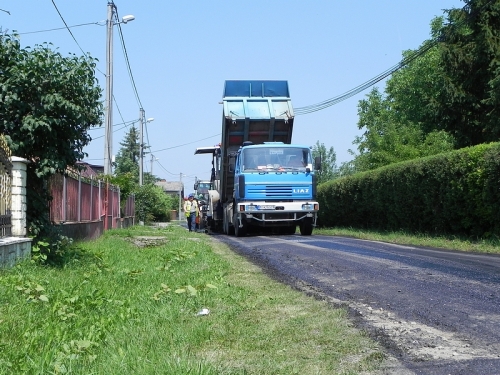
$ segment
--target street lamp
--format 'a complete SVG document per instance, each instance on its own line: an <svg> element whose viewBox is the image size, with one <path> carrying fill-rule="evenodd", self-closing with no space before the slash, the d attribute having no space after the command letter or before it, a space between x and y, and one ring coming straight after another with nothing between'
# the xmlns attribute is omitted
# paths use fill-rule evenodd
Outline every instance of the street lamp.
<svg viewBox="0 0 500 375"><path fill-rule="evenodd" d="M154 121L154 118L149 118L145 121L145 112L143 108L141 108L140 111L140 124L141 122L140 130L139 161L139 185L142 186L143 184L143 163L144 151L143 134L143 128L147 122L148 123Z"/></svg>
<svg viewBox="0 0 500 375"><path fill-rule="evenodd" d="M108 4L107 30L106 51L106 94L105 105L106 109L105 120L105 135L104 158L104 174L108 175L112 174L112 114L113 82L113 26L120 23L124 23L125 24L135 19L134 15L127 15L123 17L121 21L113 21L116 16L116 7L113 1L109 1Z"/></svg>

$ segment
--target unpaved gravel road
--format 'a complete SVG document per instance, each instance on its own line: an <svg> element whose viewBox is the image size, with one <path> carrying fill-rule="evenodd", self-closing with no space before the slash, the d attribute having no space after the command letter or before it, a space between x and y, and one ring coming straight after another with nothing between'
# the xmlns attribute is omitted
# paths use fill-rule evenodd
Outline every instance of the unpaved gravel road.
<svg viewBox="0 0 500 375"><path fill-rule="evenodd" d="M299 235L285 236L251 236L240 238L218 235L213 237L230 245L233 249L264 268L272 276L305 292L330 301L334 304L348 307L356 326L367 331L387 349L389 359L382 374L477 375L500 374L500 257L496 256L404 246L339 237L319 236L303 237Z"/></svg>

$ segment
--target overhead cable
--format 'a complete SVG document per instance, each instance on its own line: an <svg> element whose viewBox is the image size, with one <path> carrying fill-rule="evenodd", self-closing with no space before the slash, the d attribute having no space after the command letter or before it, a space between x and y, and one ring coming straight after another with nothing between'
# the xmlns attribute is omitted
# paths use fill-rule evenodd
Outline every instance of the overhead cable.
<svg viewBox="0 0 500 375"><path fill-rule="evenodd" d="M444 41L445 37L443 35L439 35L438 37L426 42L425 44L415 51L414 51L404 58L397 64L362 84L340 95L316 104L307 106L294 108L294 114L297 116L311 113L322 110L349 98L363 91L386 78L395 72L409 64L411 62L424 54L439 43ZM477 13L484 9L495 0L490 0L477 9ZM470 5L467 3L461 10L465 12L470 12ZM465 23L466 19L460 22L454 23L453 26L459 26Z"/></svg>
<svg viewBox="0 0 500 375"><path fill-rule="evenodd" d="M295 115L303 115L315 112L324 109L349 98L363 91L391 75L398 70L407 65L412 61L424 54L430 49L437 44L436 40L426 43L426 44L415 52L406 57L397 64L362 84L338 96L313 105L302 107L294 108Z"/></svg>
<svg viewBox="0 0 500 375"><path fill-rule="evenodd" d="M181 147L195 143L199 142L200 141L215 137L215 136L219 136L222 134L220 133L213 135L205 138L182 144L180 145L170 147L158 150L153 151L153 153L156 153L167 150Z"/></svg>
<svg viewBox="0 0 500 375"><path fill-rule="evenodd" d="M136 99L138 104L140 108L143 108L143 106L140 99L132 72L125 43L121 27L121 25L118 21L118 26L121 44L125 59L128 72ZM118 12L116 6L115 7L115 12L117 19L118 17Z"/></svg>
<svg viewBox="0 0 500 375"><path fill-rule="evenodd" d="M80 24L76 25L69 26L57 28L34 31L29 32L17 33L19 35L24 35L40 33L67 29L72 28L83 26L92 25L97 25L102 26L101 23L102 21L98 22L96 22Z"/></svg>

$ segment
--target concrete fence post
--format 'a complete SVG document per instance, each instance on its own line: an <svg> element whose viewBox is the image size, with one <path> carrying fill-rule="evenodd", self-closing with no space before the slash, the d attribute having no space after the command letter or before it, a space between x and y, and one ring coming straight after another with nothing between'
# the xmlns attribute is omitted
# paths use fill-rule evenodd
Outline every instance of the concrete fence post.
<svg viewBox="0 0 500 375"><path fill-rule="evenodd" d="M11 159L13 167L12 170L12 176L11 195L12 199L11 204L11 212L12 236L17 237L25 237L27 233L26 225L27 226L26 212L27 206L26 194L27 174L27 165L29 161L20 157L12 156Z"/></svg>

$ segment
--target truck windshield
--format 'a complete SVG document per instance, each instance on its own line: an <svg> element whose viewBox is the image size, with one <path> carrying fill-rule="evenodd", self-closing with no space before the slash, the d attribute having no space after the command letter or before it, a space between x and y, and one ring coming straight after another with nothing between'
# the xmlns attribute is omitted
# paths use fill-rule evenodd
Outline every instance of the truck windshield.
<svg viewBox="0 0 500 375"><path fill-rule="evenodd" d="M310 148L288 147L275 147L244 148L242 152L242 160L243 170L247 171L274 170L304 170L308 167L312 170L312 160Z"/></svg>
<svg viewBox="0 0 500 375"><path fill-rule="evenodd" d="M198 182L198 192L203 193L207 193L211 188L211 183L209 182Z"/></svg>

